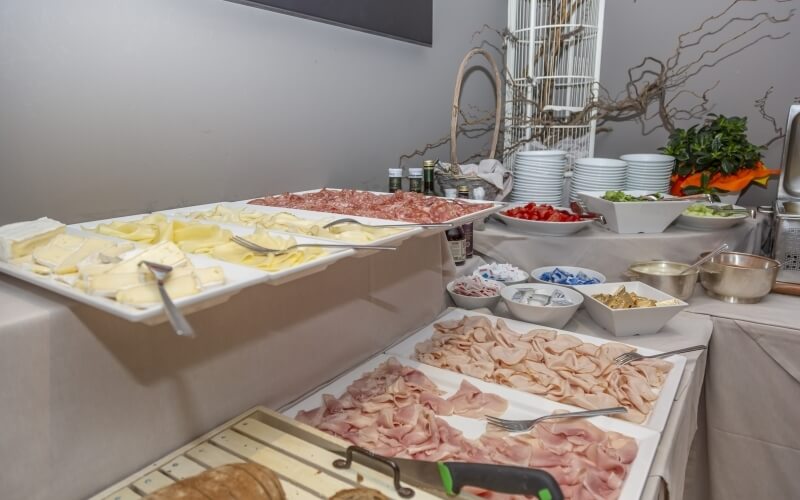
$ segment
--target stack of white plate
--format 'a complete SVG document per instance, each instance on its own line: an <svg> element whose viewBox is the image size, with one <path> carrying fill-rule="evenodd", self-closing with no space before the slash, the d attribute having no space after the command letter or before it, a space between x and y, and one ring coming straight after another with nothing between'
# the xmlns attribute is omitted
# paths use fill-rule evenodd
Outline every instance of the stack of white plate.
<svg viewBox="0 0 800 500"><path fill-rule="evenodd" d="M562 202L564 175L566 167L566 152L553 150L545 151L525 151L516 153L514 168L514 178L513 189L510 196L510 202L531 202L551 204L557 206L561 206Z"/></svg>
<svg viewBox="0 0 800 500"><path fill-rule="evenodd" d="M578 193L582 191L596 191L621 190L625 188L628 165L625 161L603 158L582 158L576 160L572 173L570 189L570 200L579 200Z"/></svg>
<svg viewBox="0 0 800 500"><path fill-rule="evenodd" d="M656 154L629 154L621 157L622 160L628 163L628 174L625 189L630 190L641 190L651 192L668 192L670 185L670 179L675 162L675 158L671 156Z"/></svg>

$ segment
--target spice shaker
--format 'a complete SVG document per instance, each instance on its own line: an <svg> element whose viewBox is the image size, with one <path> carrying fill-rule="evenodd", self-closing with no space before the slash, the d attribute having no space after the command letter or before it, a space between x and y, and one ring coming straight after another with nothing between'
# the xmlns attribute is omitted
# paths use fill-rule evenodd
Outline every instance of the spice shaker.
<svg viewBox="0 0 800 500"><path fill-rule="evenodd" d="M402 190L402 184L403 172L402 168L388 168L389 178L389 185L388 192L393 193Z"/></svg>

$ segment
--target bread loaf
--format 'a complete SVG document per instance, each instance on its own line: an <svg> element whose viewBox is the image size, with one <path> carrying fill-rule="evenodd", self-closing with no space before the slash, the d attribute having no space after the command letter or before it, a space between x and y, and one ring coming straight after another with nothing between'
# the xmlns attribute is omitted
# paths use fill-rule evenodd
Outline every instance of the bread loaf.
<svg viewBox="0 0 800 500"><path fill-rule="evenodd" d="M146 500L285 500L285 494L277 475L269 469L260 465L252 463L226 465L208 470L200 474L177 482L169 486L160 489L144 498Z"/></svg>
<svg viewBox="0 0 800 500"><path fill-rule="evenodd" d="M338 492L329 499L331 500L390 500L379 491L367 488L356 488L354 489L343 490Z"/></svg>

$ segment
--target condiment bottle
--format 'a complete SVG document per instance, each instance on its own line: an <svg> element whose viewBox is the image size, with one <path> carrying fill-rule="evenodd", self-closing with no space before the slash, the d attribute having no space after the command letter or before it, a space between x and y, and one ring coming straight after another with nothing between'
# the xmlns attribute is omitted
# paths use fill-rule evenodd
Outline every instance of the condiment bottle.
<svg viewBox="0 0 800 500"><path fill-rule="evenodd" d="M466 258L468 259L473 257L474 250L473 243L473 222L470 222L462 225L463 230L465 234L466 246ZM469 187L465 185L458 186L458 198L466 199L470 199L469 191Z"/></svg>
<svg viewBox="0 0 800 500"><path fill-rule="evenodd" d="M481 201L485 200L485 189L479 186L472 189L472 199ZM485 230L485 218L481 218L474 222L474 229L480 231Z"/></svg>
<svg viewBox="0 0 800 500"><path fill-rule="evenodd" d="M409 192L423 193L423 168L408 168L409 176Z"/></svg>
<svg viewBox="0 0 800 500"><path fill-rule="evenodd" d="M434 160L425 160L423 163L423 171L424 176L423 189L425 195L435 195L434 184L434 169L436 161Z"/></svg>
<svg viewBox="0 0 800 500"><path fill-rule="evenodd" d="M466 240L464 231L462 226L454 226L446 231L446 236L452 257L456 266L461 266L465 264L466 258Z"/></svg>
<svg viewBox="0 0 800 500"><path fill-rule="evenodd" d="M402 184L403 172L402 168L388 168L389 178L389 186L388 190L390 194L402 190Z"/></svg>

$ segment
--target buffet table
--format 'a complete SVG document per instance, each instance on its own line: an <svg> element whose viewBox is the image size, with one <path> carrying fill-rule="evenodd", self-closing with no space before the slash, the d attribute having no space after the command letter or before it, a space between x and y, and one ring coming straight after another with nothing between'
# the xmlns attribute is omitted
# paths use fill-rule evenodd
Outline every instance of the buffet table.
<svg viewBox="0 0 800 500"><path fill-rule="evenodd" d="M662 233L652 234L618 234L605 229L596 224L575 234L563 237L543 236L512 231L493 219L487 224L485 230L474 232L475 250L494 261L511 263L527 271L540 267L554 265L575 266L598 270L606 275L609 281L618 281L631 263L644 260L669 260L681 262L691 261L699 257L700 253L711 250L723 243L728 243L734 250L757 254L769 220L761 214L757 219L748 219L743 223L726 230L707 232L684 229L672 226Z"/></svg>
<svg viewBox="0 0 800 500"><path fill-rule="evenodd" d="M697 315L705 315L713 321L713 338L709 353L700 435L706 438L698 444L700 474L690 481L692 497L700 499L747 498L796 498L800 489L800 434L797 429L800 413L800 297L772 294L758 304L729 304L711 299L698 289L688 310Z"/></svg>
<svg viewBox="0 0 800 500"><path fill-rule="evenodd" d="M441 281L443 256L439 237L409 239L395 252L342 260L323 272L280 286L261 285L245 290L226 303L188 316L199 336L194 341L177 337L166 323L153 327L131 323L8 277L0 277L0 429L0 481L3 500L81 499L97 492L246 409L261 404L276 408L362 362L400 337L433 320L444 308Z"/></svg>

